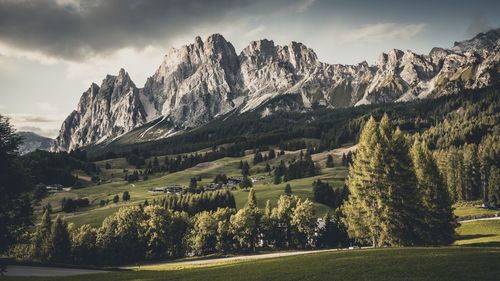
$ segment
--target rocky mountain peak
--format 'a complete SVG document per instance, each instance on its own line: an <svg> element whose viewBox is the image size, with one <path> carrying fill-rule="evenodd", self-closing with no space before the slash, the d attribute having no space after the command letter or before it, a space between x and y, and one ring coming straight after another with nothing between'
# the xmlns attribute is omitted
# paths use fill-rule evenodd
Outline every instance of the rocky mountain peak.
<svg viewBox="0 0 500 281"><path fill-rule="evenodd" d="M404 51L393 49L379 56L375 65L369 65L366 61L352 65L333 65L319 61L315 52L302 43L292 42L286 45L277 45L271 40L263 39L252 42L237 55L233 46L220 34L209 35L204 41L198 35L193 43L169 50L154 75L149 78L143 88L137 88L126 71L122 68L116 76L108 74L100 86L94 83L83 93L77 108L68 117L63 124L55 145L56 150L69 150L79 147L109 141L124 133L153 120L166 120L170 127L166 129L156 129L154 124L146 130L153 139L164 138L183 130L200 126L211 120L229 112L239 113L256 110L263 116L283 111L307 111L315 104L334 108L365 104L401 101L438 96L457 92L461 90L485 87L499 82L500 49L499 44L500 28L458 43L451 49L435 48L427 55L420 55L408 50ZM136 139L141 142L146 132Z"/></svg>

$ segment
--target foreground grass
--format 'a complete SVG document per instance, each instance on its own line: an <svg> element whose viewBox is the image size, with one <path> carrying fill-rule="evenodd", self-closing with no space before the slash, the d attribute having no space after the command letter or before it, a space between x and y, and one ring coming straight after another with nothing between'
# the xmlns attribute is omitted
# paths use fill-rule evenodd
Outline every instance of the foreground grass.
<svg viewBox="0 0 500 281"><path fill-rule="evenodd" d="M455 243L456 245L473 246L495 246L500 247L500 220L481 220L483 221L464 222L457 228L458 238Z"/></svg>
<svg viewBox="0 0 500 281"><path fill-rule="evenodd" d="M196 267L179 270L168 269L153 271L128 271L94 275L70 277L72 281L87 280L100 281L123 280L251 280L395 280L497 280L500 275L500 248L473 248L447 247L445 248L394 248L361 250L321 253L217 265L210 267ZM5 280L67 280L68 276L64 278L5 278Z"/></svg>

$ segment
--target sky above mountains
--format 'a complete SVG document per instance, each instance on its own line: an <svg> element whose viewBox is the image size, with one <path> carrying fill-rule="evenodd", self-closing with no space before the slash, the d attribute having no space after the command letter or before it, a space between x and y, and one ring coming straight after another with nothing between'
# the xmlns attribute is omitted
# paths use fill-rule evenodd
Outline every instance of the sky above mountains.
<svg viewBox="0 0 500 281"><path fill-rule="evenodd" d="M322 61L329 63L355 64L365 60L373 64L379 54L393 48L410 49L418 53L428 53L433 46L451 47L454 41L467 39L480 32L500 26L500 1L392 1L264 0L192 0L149 0L43 0L33 1L0 0L0 109L0 114L7 114L19 130L28 130L47 136L54 137L64 119L76 106L81 94L93 82L99 84L107 73L116 75L121 67L126 69L137 86L142 87L147 77L153 74L168 49L191 43L198 34L204 38L213 33L220 33L240 51L252 41L265 38L274 40L278 44L287 44L291 41L301 42L314 50Z"/></svg>

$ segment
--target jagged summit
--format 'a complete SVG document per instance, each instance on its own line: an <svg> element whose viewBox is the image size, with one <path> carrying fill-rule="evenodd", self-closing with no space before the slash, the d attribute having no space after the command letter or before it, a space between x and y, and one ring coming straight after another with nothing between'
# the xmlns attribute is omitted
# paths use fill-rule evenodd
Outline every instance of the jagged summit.
<svg viewBox="0 0 500 281"><path fill-rule="evenodd" d="M209 35L204 41L198 35L191 44L168 50L158 68L141 89L137 88L125 70L121 69L116 76L108 74L99 86L93 83L83 94L77 107L64 122L54 146L54 150L71 150L79 147L110 141L135 128L151 121L167 122L171 128L160 132L152 126L146 131L159 138L171 136L181 130L198 127L219 116L230 112L239 113L256 110L263 116L283 111L303 111L311 109L314 104L335 108L374 103L392 102L440 96L466 89L481 88L499 83L500 58L499 49L500 28L478 35L471 39L456 43L451 49L433 48L428 55L393 49L381 54L373 66L364 61L355 65L328 64L319 61L315 52L300 42L292 42L283 46L277 45L271 40L264 39L251 42L238 55L232 45L220 34ZM140 134L138 141L146 135ZM280 97L288 99L285 103Z"/></svg>

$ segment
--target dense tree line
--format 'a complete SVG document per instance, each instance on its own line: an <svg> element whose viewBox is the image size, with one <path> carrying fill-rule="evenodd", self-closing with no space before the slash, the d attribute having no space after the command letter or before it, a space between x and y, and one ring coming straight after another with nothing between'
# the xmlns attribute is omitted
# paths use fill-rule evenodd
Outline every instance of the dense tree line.
<svg viewBox="0 0 500 281"><path fill-rule="evenodd" d="M316 202L322 203L328 206L334 210L341 206L346 199L348 195L348 191L347 187L335 189L326 182L319 180L313 181L313 195Z"/></svg>
<svg viewBox="0 0 500 281"><path fill-rule="evenodd" d="M460 201L481 200L485 203L495 206L499 206L500 192L500 183L498 180L498 175L500 168L500 138L496 135L488 135L478 145L467 143L460 147L453 147L436 151L435 156L437 160L439 170L443 176L444 182L447 187L453 202Z"/></svg>
<svg viewBox="0 0 500 281"><path fill-rule="evenodd" d="M20 157L22 164L29 172L32 178L35 183L52 184L61 184L65 186L77 186L78 178L71 173L75 170L82 170L87 174L92 176L100 172L96 165L93 163L84 161L73 157L74 153L70 154L63 152L53 153L46 151L37 150Z"/></svg>
<svg viewBox="0 0 500 281"><path fill-rule="evenodd" d="M220 208L236 208L234 195L228 190L222 189L224 190L208 191L197 193L191 193L176 195L169 194L158 200L155 199L153 202L145 202L144 205L159 205L168 210L185 212L191 215L204 211L214 211Z"/></svg>
<svg viewBox="0 0 500 281"><path fill-rule="evenodd" d="M61 201L61 209L62 211L67 213L76 211L79 208L83 208L88 207L90 203L88 198L79 198L75 199L69 198L64 197Z"/></svg>
<svg viewBox="0 0 500 281"><path fill-rule="evenodd" d="M371 245L375 247L388 246L401 246L434 244L438 245L451 243L454 238L455 219L452 210L449 195L443 183L443 179L437 170L437 166L426 144L419 143L417 139L411 148L404 134L398 128L394 129L386 114L378 124L373 117L368 120L361 133L353 163L350 168L347 183L349 190L348 201L343 205L344 219L350 237L361 243Z"/></svg>
<svg viewBox="0 0 500 281"><path fill-rule="evenodd" d="M32 178L28 170L19 159L18 148L22 140L15 132L14 128L10 125L9 120L0 114L0 214L0 255L17 241L32 223L31 193L34 187Z"/></svg>
<svg viewBox="0 0 500 281"><path fill-rule="evenodd" d="M138 169L144 168L146 174L153 174L159 172L169 172L171 173L181 171L195 166L201 163L214 161L226 157L238 157L244 155L244 151L231 148L220 147L217 151L216 149L205 153L197 153L185 154L169 157L168 156L164 158L163 163L160 163L159 159L155 156L152 161L146 162L146 159L150 157L150 153L147 151L140 151L137 148L133 150L125 155L127 161L130 165L134 165Z"/></svg>
<svg viewBox="0 0 500 281"><path fill-rule="evenodd" d="M288 167L282 159L279 165L275 168L274 173L274 183L278 184L282 182L286 182L294 179L298 179L302 178L316 176L319 172L319 168L315 164L311 157L311 155L309 152L304 155L301 150L301 152L298 159L295 159L289 162Z"/></svg>
<svg viewBox="0 0 500 281"><path fill-rule="evenodd" d="M262 118L258 112L250 112L231 118L213 120L201 128L180 134L167 139L133 145L143 150L150 151L152 155L160 155L184 153L215 146L219 147L232 143L231 148L235 148L240 151L258 147L282 144L282 149L286 148L286 143L301 142L296 146L287 147L292 150L303 149L304 145L300 139L311 138L320 140L317 151L322 151L335 148L347 142L356 143L359 136L360 129L371 115L380 119L384 113L388 114L395 124L404 132L422 132L430 130L425 139L431 149L440 148L445 148L450 145L461 145L465 143L477 143L488 132L498 131L499 105L498 89L492 88L487 88L476 90L467 90L455 95L444 96L436 99L427 99L406 103L384 104L383 108L379 105L370 105L347 108L330 109L321 107L305 113L293 112L283 112ZM104 158L109 150L115 151L116 156L130 150L130 145L117 142L103 147L97 146L90 149L89 153L94 157ZM442 126L446 121L454 126ZM460 129L465 123L464 130ZM429 130L432 126L437 129Z"/></svg>
<svg viewBox="0 0 500 281"><path fill-rule="evenodd" d="M302 200L295 196L281 196L273 209L267 201L265 210L258 209L255 193L252 188L249 193L247 205L238 211L232 207L225 207L202 211L190 216L187 212L165 208L161 203L122 207L117 212L105 219L99 228L93 228L88 225L77 227L72 224L68 225L59 217L53 222L50 215L50 209L46 209L39 224L29 238L26 244L19 244L13 251L18 257L45 262L60 263L104 264L122 264L131 262L164 258L177 258L188 254L203 255L214 253L243 252L254 251L258 248L284 249L341 246L346 246L349 241L339 218L325 216L325 223L323 227L318 227L312 203L308 199Z"/></svg>

